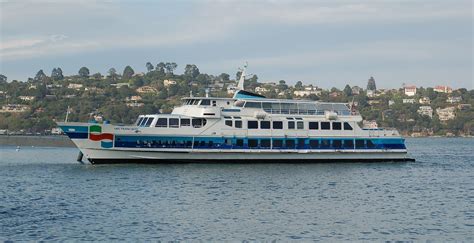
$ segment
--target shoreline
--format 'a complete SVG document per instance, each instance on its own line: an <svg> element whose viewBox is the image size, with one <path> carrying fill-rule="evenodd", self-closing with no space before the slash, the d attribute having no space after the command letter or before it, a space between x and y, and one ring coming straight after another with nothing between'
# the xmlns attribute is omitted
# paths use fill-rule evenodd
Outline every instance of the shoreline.
<svg viewBox="0 0 474 243"><path fill-rule="evenodd" d="M33 136L27 135L0 135L0 146L25 146L48 147L75 147L72 141L65 135L55 135L39 136L31 135Z"/></svg>

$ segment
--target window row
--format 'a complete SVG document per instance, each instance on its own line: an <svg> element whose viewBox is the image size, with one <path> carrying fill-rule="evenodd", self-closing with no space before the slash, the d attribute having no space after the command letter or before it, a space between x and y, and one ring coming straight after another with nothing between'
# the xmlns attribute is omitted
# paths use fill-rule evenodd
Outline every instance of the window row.
<svg viewBox="0 0 474 243"><path fill-rule="evenodd" d="M307 122L308 126L307 129L312 130L353 130L352 126L347 122ZM249 120L247 123L247 129L284 129L283 125L283 121L256 121ZM302 121L295 121L291 120L287 122L287 129L296 129L301 130L305 129L305 123ZM234 121L230 120L226 120L225 123L228 126L232 127L234 123L236 128L242 128L242 124L241 121Z"/></svg>
<svg viewBox="0 0 474 243"><path fill-rule="evenodd" d="M191 126L195 128L199 128L205 126L207 122L206 119L198 118L193 119L187 118L158 118L156 122L155 127L167 128L168 127L170 128L189 127ZM155 119L155 117L142 117L136 122L137 126L142 127L150 127Z"/></svg>
<svg viewBox="0 0 474 243"><path fill-rule="evenodd" d="M302 139L290 139L276 138L272 139L268 138L255 139L233 138L226 138L217 140L208 138L182 139L162 138L164 139L151 139L131 141L122 141L120 138L115 141L115 147L138 147L161 148L200 148L207 149L211 148L232 149L245 149L249 148L268 149L349 149L369 149L380 148L370 140L366 139Z"/></svg>

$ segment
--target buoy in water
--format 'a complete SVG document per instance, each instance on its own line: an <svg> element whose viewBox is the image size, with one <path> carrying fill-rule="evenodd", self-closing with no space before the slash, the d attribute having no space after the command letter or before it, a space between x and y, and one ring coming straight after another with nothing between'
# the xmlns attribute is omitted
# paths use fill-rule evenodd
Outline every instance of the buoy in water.
<svg viewBox="0 0 474 243"><path fill-rule="evenodd" d="M20 146L17 146L16 149L16 151L20 151Z"/></svg>

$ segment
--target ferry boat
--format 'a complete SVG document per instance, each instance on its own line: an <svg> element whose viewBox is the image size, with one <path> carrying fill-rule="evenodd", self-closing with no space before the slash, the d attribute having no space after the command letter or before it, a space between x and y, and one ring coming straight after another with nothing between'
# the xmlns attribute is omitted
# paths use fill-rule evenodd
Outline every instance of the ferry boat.
<svg viewBox="0 0 474 243"><path fill-rule="evenodd" d="M345 161L350 162L373 161L415 161L408 157L404 140L395 129L365 129L358 126L362 119L361 115L344 103L332 103L304 100L270 99L244 90L245 68L241 75L235 94L232 98L202 97L187 97L182 99L182 105L174 108L170 114L154 114L140 115L133 125L117 125L102 123L58 122L60 127L81 151L80 160L83 154L91 164L112 163L150 163L229 162L233 163L248 162L296 163L303 162L326 162Z"/></svg>

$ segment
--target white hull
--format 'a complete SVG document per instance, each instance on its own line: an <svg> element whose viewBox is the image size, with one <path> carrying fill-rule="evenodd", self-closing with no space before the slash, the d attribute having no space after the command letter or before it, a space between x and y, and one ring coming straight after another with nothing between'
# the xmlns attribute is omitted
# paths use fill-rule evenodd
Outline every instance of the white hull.
<svg viewBox="0 0 474 243"><path fill-rule="evenodd" d="M311 162L328 162L345 161L349 162L370 161L410 161L406 154L406 150L394 151L389 152L376 150L360 152L361 151L341 151L329 150L277 151L230 151L208 150L198 151L194 150L182 151L174 151L170 150L164 151L155 151L151 150L147 151L104 149L83 149L81 150L88 160L93 163L134 163L138 162L147 163L172 163L179 162L183 163L190 162L196 163L203 162L272 162L277 163L282 162L286 163Z"/></svg>

